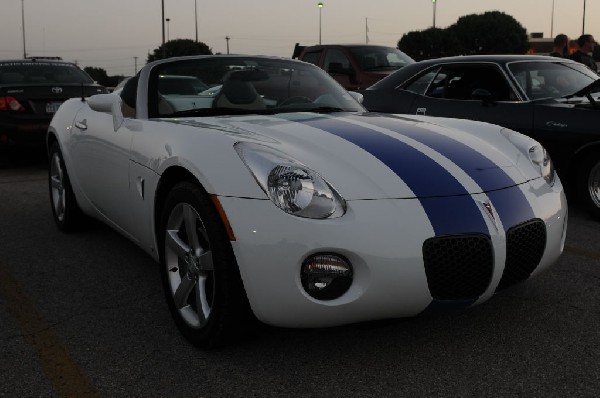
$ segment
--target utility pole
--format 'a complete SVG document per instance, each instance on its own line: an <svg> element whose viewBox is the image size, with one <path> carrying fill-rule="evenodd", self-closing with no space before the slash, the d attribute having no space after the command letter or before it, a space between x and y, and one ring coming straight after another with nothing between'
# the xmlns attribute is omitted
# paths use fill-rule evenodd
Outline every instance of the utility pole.
<svg viewBox="0 0 600 398"><path fill-rule="evenodd" d="M230 38L231 37L227 36L225 37L226 41L227 54L230 54L229 47L229 42Z"/></svg>
<svg viewBox="0 0 600 398"><path fill-rule="evenodd" d="M436 28L436 10L437 0L432 0L433 4L433 28Z"/></svg>
<svg viewBox="0 0 600 398"><path fill-rule="evenodd" d="M132 57L134 58L134 77L137 73L137 61L138 57L136 56Z"/></svg>
<svg viewBox="0 0 600 398"><path fill-rule="evenodd" d="M368 32L369 34L368 22L368 18L365 18L365 34L366 44L369 44L369 39Z"/></svg>

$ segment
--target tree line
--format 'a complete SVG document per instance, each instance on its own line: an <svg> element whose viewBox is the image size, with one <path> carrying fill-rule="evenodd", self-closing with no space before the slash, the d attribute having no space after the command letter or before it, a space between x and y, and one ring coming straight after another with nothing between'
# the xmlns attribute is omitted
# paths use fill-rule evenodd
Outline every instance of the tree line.
<svg viewBox="0 0 600 398"><path fill-rule="evenodd" d="M491 11L480 14L473 14L460 17L455 24L443 29L439 28L430 28L425 30L408 32L401 37L396 47L418 61L427 59L458 55L485 54L525 54L529 48L528 36L526 30L516 19L509 15L498 11ZM213 55L212 49L203 42L196 42L190 39L177 39L168 41L148 54L147 62L169 57L193 55ZM109 87L113 87L125 76L108 76L103 68L87 67L83 69L96 81L100 84Z"/></svg>

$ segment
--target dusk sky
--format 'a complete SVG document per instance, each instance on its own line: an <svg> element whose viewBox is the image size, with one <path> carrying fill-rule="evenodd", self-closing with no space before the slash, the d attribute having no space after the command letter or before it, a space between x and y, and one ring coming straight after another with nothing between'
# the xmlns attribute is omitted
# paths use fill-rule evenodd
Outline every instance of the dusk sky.
<svg viewBox="0 0 600 398"><path fill-rule="evenodd" d="M23 58L22 14L21 7L23 1L25 20L25 48L28 56L59 56L68 61L77 61L81 67L94 66L106 69L109 75L130 75L134 73L136 56L138 69L144 64L148 53L162 44L161 15L161 0L3 0L0 21L0 59ZM317 44L319 39L319 14L318 1L308 0L196 0L198 15L198 40L207 44L214 52L226 52L226 36L230 37L229 45L231 53L291 56L294 43ZM366 39L365 25L368 20L369 43L395 46L405 32L427 29L433 25L434 8L431 0L325 0L321 13L322 43L364 43ZM582 33L584 0L437 0L436 14L436 27L444 28L456 22L460 16L491 11L502 11L512 16L524 26L528 33L543 32L545 38L562 32L575 39ZM164 0L169 39L195 39L194 0ZM585 31L600 39L600 0L586 0Z"/></svg>

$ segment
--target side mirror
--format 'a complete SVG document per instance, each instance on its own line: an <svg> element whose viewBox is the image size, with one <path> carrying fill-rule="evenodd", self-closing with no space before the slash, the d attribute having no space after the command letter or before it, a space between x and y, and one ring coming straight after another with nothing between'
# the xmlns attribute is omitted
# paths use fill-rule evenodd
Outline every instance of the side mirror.
<svg viewBox="0 0 600 398"><path fill-rule="evenodd" d="M121 109L121 99L119 95L115 94L99 94L91 96L87 99L87 103L90 108L91 109L97 112L108 113L112 114L113 118L113 125L115 132L120 127L124 120L123 115Z"/></svg>
<svg viewBox="0 0 600 398"><path fill-rule="evenodd" d="M471 99L475 100L479 100L483 102L485 105L493 103L493 98L492 94L488 90L479 88L474 90L471 94Z"/></svg>
<svg viewBox="0 0 600 398"><path fill-rule="evenodd" d="M364 95L360 93L353 91L349 91L350 96L352 96L355 100L361 104L363 103L364 99Z"/></svg>

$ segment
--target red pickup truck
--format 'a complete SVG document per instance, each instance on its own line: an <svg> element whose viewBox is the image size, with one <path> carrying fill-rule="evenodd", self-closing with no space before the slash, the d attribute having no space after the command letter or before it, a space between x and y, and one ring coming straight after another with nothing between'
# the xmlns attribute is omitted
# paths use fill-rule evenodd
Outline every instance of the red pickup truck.
<svg viewBox="0 0 600 398"><path fill-rule="evenodd" d="M347 45L339 44L331 44L308 46L302 46L296 43L292 57L318 66L326 71L347 90L356 90L365 89L398 69L415 62L412 58L395 48L378 45L362 44Z"/></svg>

